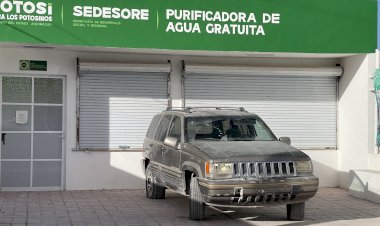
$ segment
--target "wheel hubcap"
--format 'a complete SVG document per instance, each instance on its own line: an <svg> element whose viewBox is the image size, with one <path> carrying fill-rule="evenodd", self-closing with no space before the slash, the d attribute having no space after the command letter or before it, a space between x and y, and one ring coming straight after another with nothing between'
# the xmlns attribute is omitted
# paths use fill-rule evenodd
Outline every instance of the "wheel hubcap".
<svg viewBox="0 0 380 226"><path fill-rule="evenodd" d="M149 194L152 194L153 188L153 177L151 172L149 171L147 172L146 181L146 188Z"/></svg>

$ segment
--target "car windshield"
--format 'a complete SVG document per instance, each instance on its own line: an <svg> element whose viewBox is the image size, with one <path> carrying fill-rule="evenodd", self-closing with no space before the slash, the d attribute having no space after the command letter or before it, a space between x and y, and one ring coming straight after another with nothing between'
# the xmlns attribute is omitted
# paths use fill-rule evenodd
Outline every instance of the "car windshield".
<svg viewBox="0 0 380 226"><path fill-rule="evenodd" d="M186 119L186 134L188 143L189 142L210 140L217 141L270 141L277 140L273 134L263 121L260 118L251 116L247 117L239 116L220 116L216 117L214 116L212 117L190 117Z"/></svg>

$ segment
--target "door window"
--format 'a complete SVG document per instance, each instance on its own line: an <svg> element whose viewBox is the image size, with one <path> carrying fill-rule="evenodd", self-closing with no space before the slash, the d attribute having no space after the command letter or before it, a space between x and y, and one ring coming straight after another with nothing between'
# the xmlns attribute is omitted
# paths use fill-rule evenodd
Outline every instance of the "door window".
<svg viewBox="0 0 380 226"><path fill-rule="evenodd" d="M63 80L61 79L45 78L35 78L34 81L34 101L35 103L56 104L62 104L63 102Z"/></svg>
<svg viewBox="0 0 380 226"><path fill-rule="evenodd" d="M28 77L3 77L2 80L2 101L6 103L31 103L32 101L32 78Z"/></svg>
<svg viewBox="0 0 380 226"><path fill-rule="evenodd" d="M173 137L178 139L179 141L181 138L181 121L180 117L176 116L175 116L170 126L168 137Z"/></svg>

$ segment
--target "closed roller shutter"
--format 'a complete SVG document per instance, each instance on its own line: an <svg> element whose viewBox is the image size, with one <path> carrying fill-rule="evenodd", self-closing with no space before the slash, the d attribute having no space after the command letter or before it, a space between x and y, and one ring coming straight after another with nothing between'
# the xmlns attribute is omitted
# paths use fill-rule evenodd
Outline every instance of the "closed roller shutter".
<svg viewBox="0 0 380 226"><path fill-rule="evenodd" d="M277 69L273 69L272 74L270 69L265 69L265 73L261 71L257 75L253 71L243 70L241 73L230 74L216 72L202 73L198 71L187 69L185 75L185 107L206 106L243 107L250 112L257 113L269 126L278 137L285 136L291 137L293 146L305 149L337 148L337 84L336 76L341 74L341 69L335 70L334 68L329 74L328 70L323 70L323 76L317 76L317 73L310 76L305 69L305 72L295 70L293 77L292 70L287 68L287 73ZM228 69L221 69L220 71L228 72ZM312 70L313 73L319 69Z"/></svg>
<svg viewBox="0 0 380 226"><path fill-rule="evenodd" d="M166 109L168 104L168 74L169 70L160 70L156 71L146 68L149 73L144 73L144 67L140 65L139 70L124 71L127 69L117 69L117 74L109 68L105 69L96 65L96 70L90 70L82 64L82 70L80 71L79 88L80 91L79 100L80 117L79 122L79 147L82 149L137 149L141 148L144 139L150 123L155 114Z"/></svg>

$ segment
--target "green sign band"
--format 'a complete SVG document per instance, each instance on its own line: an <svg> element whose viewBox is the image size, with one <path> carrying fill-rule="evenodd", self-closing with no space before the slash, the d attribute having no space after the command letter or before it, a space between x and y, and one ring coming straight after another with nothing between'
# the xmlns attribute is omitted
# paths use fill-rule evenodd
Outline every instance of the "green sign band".
<svg viewBox="0 0 380 226"><path fill-rule="evenodd" d="M375 51L377 39L377 0L372 0L212 0L123 0L102 0L84 1L74 0L38 1L34 0L24 1L0 0L0 42L85 46L182 50L239 51L272 52L329 53L370 53Z"/></svg>

